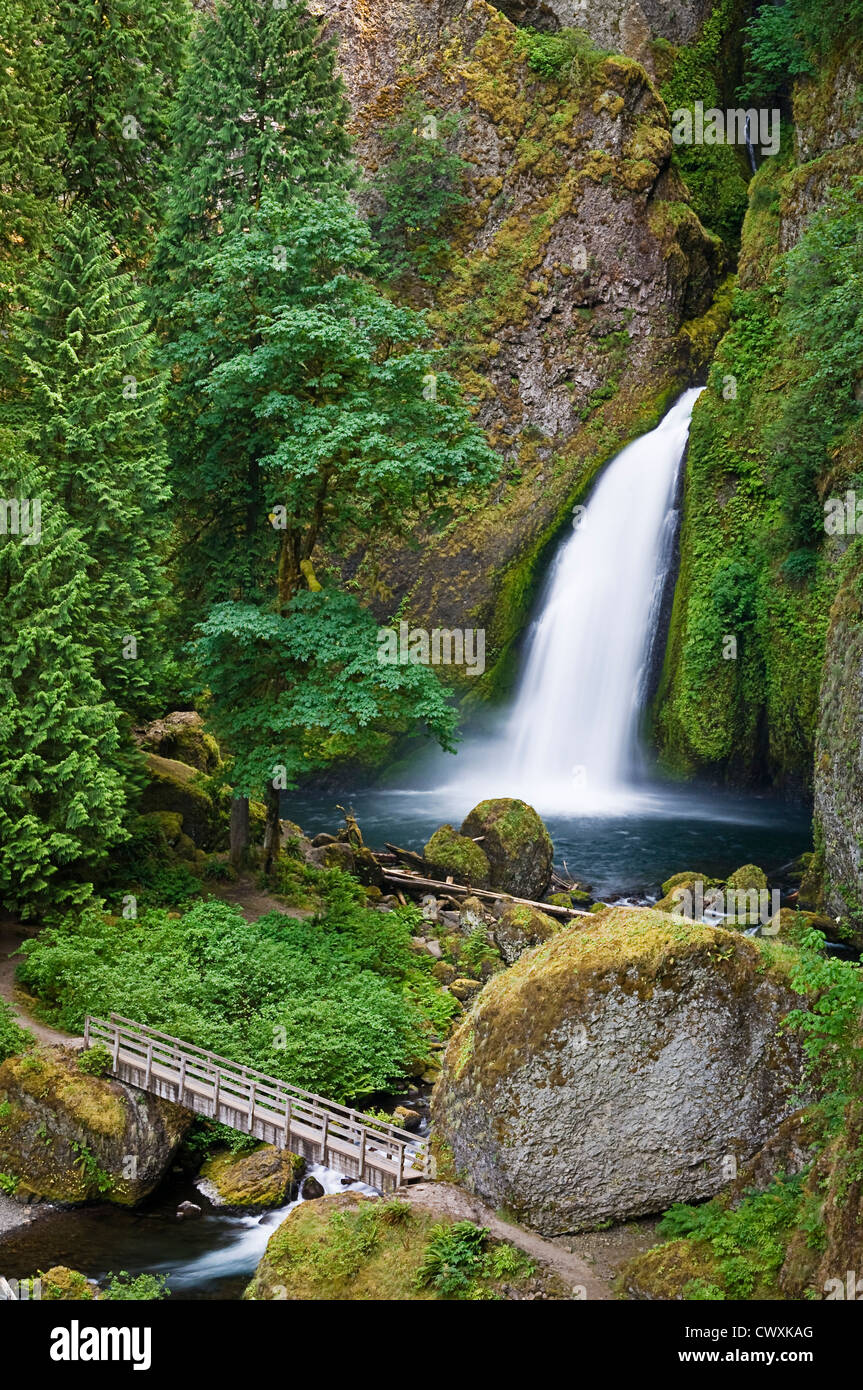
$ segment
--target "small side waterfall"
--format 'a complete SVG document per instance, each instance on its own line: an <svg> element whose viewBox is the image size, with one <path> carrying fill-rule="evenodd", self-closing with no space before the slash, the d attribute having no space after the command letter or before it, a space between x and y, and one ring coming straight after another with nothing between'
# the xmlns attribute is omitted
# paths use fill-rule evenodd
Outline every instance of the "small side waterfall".
<svg viewBox="0 0 863 1390"><path fill-rule="evenodd" d="M672 554L676 525L675 496L692 413L700 389L687 390L656 429L627 446L605 469L585 508L577 508L572 535L561 545L550 570L538 615L528 635L523 671L513 707L496 736L465 745L448 791L463 787L465 804L478 796L508 795L522 797L543 813L598 814L622 811L640 799L634 785L638 768L637 733L651 647Z"/></svg>

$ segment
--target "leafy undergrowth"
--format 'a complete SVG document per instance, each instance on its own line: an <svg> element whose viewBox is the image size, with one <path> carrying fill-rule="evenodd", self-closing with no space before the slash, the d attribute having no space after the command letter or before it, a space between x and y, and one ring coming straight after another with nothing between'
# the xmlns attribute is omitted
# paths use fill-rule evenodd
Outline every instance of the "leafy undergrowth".
<svg viewBox="0 0 863 1390"><path fill-rule="evenodd" d="M527 1256L509 1243L490 1239L488 1231L468 1221L448 1222L418 1206L396 1199L385 1202L341 1194L296 1208L271 1238L265 1256L245 1294L246 1299L427 1301L432 1300L499 1300L526 1292L537 1270Z"/></svg>
<svg viewBox="0 0 863 1390"><path fill-rule="evenodd" d="M429 1064L430 1044L446 1032L458 1005L432 977L433 959L412 950L415 910L379 912L368 907L361 887L337 870L317 871L314 887L321 906L315 915L302 921L275 911L249 924L236 906L211 900L196 903L182 913L153 909L132 920L93 910L70 916L26 944L19 978L44 1004L47 1018L72 1031L80 1031L86 1013L104 1016L115 1011L303 1087L343 1101L390 1089L405 1077L421 1074Z"/></svg>

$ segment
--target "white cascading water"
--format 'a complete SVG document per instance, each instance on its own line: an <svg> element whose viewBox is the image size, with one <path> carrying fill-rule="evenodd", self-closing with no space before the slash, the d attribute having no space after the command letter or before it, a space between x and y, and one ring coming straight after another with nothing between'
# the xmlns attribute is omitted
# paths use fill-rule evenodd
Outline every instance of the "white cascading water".
<svg viewBox="0 0 863 1390"><path fill-rule="evenodd" d="M474 794L520 796L542 813L593 815L632 810L643 798L633 784L637 768L637 734L651 648L672 553L676 524L675 497L693 409L701 389L687 390L656 429L627 446L605 469L572 533L559 550L551 568L540 613L529 634L523 672L513 708L497 736L468 744L459 754L456 775L446 790L469 803Z"/></svg>

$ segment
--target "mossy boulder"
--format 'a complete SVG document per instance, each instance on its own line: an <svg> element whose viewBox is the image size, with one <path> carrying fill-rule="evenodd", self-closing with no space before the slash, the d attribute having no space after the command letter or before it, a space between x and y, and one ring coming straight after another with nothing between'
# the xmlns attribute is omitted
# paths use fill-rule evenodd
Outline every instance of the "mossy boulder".
<svg viewBox="0 0 863 1390"><path fill-rule="evenodd" d="M516 896L536 900L543 898L549 888L553 863L553 844L543 823L534 809L521 800L510 798L500 798L479 803L467 816L461 828L461 834L481 842L481 848L490 866L491 886Z"/></svg>
<svg viewBox="0 0 863 1390"><path fill-rule="evenodd" d="M526 951L548 939L563 926L557 920L535 908L515 904L507 907L495 924L493 930L494 941L507 965L512 965Z"/></svg>
<svg viewBox="0 0 863 1390"><path fill-rule="evenodd" d="M741 934L644 909L619 907L607 910L584 927L559 931L489 982L449 1042L432 1109L436 1130L449 1146L461 1179L495 1208L503 1206L544 1233L556 1234L663 1210L675 1202L707 1199L722 1187L726 1155L745 1160L771 1135L791 1108L791 1097L801 1075L800 1038L778 1031L781 1020L799 1002L788 981L795 953L775 942L762 946Z"/></svg>
<svg viewBox="0 0 863 1390"><path fill-rule="evenodd" d="M55 1046L9 1059L0 1068L0 1170L19 1179L21 1189L54 1201L72 1204L98 1199L126 1206L135 1206L160 1183L193 1119L185 1109L111 1079L90 1076L79 1070L75 1049Z"/></svg>
<svg viewBox="0 0 863 1390"><path fill-rule="evenodd" d="M175 760L189 765L201 772L211 774L221 765L219 745L214 737L206 731L202 717L196 711L175 711L148 725L138 736L141 746L147 750L169 760Z"/></svg>
<svg viewBox="0 0 863 1390"><path fill-rule="evenodd" d="M661 896L667 899L675 888L682 886L688 887L696 881L700 881L706 885L713 886L717 881L697 871L681 871L675 874L661 884Z"/></svg>
<svg viewBox="0 0 863 1390"><path fill-rule="evenodd" d="M175 813L181 815L183 832L192 840L197 848L208 851L224 848L227 840L227 809L202 780L201 775L196 768L186 763L151 753L146 758L149 781L142 794L141 811L145 815L155 812Z"/></svg>
<svg viewBox="0 0 863 1390"><path fill-rule="evenodd" d="M200 1175L210 1186L217 1205L236 1209L255 1208L276 1208L295 1198L297 1194L297 1185L305 1170L305 1160L289 1151L277 1149L271 1145L263 1144L251 1152L235 1153L225 1150L213 1155L203 1167Z"/></svg>
<svg viewBox="0 0 863 1390"><path fill-rule="evenodd" d="M767 876L761 868L753 864L747 864L734 871L727 880L726 886L729 890L736 891L740 890L747 891L755 890L761 892L768 888Z"/></svg>
<svg viewBox="0 0 863 1390"><path fill-rule="evenodd" d="M435 831L424 850L424 857L435 877L445 878L450 876L455 882L484 889L490 885L491 873L489 861L482 847L478 845L468 836L457 832L452 825L447 824Z"/></svg>

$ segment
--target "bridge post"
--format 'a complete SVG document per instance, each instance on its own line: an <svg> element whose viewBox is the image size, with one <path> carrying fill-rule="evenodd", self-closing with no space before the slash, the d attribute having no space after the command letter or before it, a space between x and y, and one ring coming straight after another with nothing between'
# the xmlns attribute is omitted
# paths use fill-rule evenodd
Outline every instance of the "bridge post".
<svg viewBox="0 0 863 1390"><path fill-rule="evenodd" d="M286 1095L285 1106L284 1140L286 1149L290 1149L290 1132L291 1126L292 1106L290 1097Z"/></svg>
<svg viewBox="0 0 863 1390"><path fill-rule="evenodd" d="M182 1054L180 1060L180 1069L179 1086L178 1103L182 1106L185 1089L186 1067L186 1055Z"/></svg>
<svg viewBox="0 0 863 1390"><path fill-rule="evenodd" d="M404 1161L404 1146L399 1142L398 1151L398 1177L397 1186L401 1186L403 1181Z"/></svg>
<svg viewBox="0 0 863 1390"><path fill-rule="evenodd" d="M147 1056L144 1086L146 1090L150 1085L152 1072L153 1050L153 1041L150 1039L147 1046Z"/></svg>
<svg viewBox="0 0 863 1390"><path fill-rule="evenodd" d="M120 1032L118 1023L113 1023L114 1033L114 1041L112 1069L115 1073L118 1069L118 1064L120 1045Z"/></svg>
<svg viewBox="0 0 863 1390"><path fill-rule="evenodd" d="M218 1066L213 1063L214 1077L214 1103L213 1118L218 1121L219 1109L220 1075Z"/></svg>
<svg viewBox="0 0 863 1390"><path fill-rule="evenodd" d="M325 1168L327 1165L327 1153L328 1139L329 1117L328 1113L324 1112L323 1128L322 1133L322 1163Z"/></svg>
<svg viewBox="0 0 863 1390"><path fill-rule="evenodd" d="M365 1180L365 1163L366 1137L366 1131L364 1127L361 1127L360 1132L359 1169L359 1179L361 1182Z"/></svg>
<svg viewBox="0 0 863 1390"><path fill-rule="evenodd" d="M256 1081L251 1082L248 1120L249 1128L249 1132L253 1134L254 1126L254 1112L256 1088Z"/></svg>
<svg viewBox="0 0 863 1390"><path fill-rule="evenodd" d="M90 1017L88 1014L85 1019L84 1040L84 1046L85 1050L89 1048L90 1024Z"/></svg>

